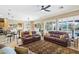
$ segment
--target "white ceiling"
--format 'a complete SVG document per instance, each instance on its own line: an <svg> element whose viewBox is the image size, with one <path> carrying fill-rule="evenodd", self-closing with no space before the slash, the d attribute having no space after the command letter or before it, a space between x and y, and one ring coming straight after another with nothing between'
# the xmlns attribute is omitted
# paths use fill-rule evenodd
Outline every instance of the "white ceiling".
<svg viewBox="0 0 79 59"><path fill-rule="evenodd" d="M27 20L28 16L30 19L31 20L37 20L41 17L46 16L46 17L50 15L54 16L60 14L72 11L77 10L79 10L79 6L77 5L64 5L64 8L62 9L58 8L62 5L53 5L49 8L47 9L51 10L51 12L41 11L41 5L0 5L0 17L4 17L9 18L11 19L13 15L13 19L22 20ZM8 11L10 14L11 15L8 15ZM11 11L7 10L10 9L11 9Z"/></svg>

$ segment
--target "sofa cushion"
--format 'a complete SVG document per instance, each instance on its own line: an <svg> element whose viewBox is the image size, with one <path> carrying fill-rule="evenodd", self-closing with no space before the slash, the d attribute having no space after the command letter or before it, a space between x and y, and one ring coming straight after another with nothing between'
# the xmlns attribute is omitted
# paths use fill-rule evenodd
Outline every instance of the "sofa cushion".
<svg viewBox="0 0 79 59"><path fill-rule="evenodd" d="M41 36L33 36L33 38L39 38Z"/></svg>
<svg viewBox="0 0 79 59"><path fill-rule="evenodd" d="M28 38L24 38L24 40L32 39L32 37L26 37Z"/></svg>
<svg viewBox="0 0 79 59"><path fill-rule="evenodd" d="M32 34L36 34L36 31L32 31Z"/></svg>
<svg viewBox="0 0 79 59"><path fill-rule="evenodd" d="M59 34L52 34L49 36L60 38Z"/></svg>
<svg viewBox="0 0 79 59"><path fill-rule="evenodd" d="M24 35L24 37L31 37L31 35Z"/></svg>
<svg viewBox="0 0 79 59"><path fill-rule="evenodd" d="M24 34L22 35L28 35L30 33L26 31L22 33Z"/></svg>

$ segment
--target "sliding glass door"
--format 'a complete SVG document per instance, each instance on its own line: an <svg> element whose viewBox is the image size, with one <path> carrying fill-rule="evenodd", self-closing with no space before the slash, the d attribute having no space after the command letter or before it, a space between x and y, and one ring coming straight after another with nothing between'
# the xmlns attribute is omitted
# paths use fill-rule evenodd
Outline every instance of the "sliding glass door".
<svg viewBox="0 0 79 59"><path fill-rule="evenodd" d="M75 20L75 38L79 37L79 20Z"/></svg>
<svg viewBox="0 0 79 59"><path fill-rule="evenodd" d="M58 25L59 32L60 31L68 32L69 33L69 37L72 38L74 38L75 34L73 33L75 33L74 24L73 20L75 20L71 17L67 18L64 18L59 20L58 23L59 27Z"/></svg>
<svg viewBox="0 0 79 59"><path fill-rule="evenodd" d="M67 32L69 33L69 37L74 39L74 34L75 30L74 29L74 25L73 21L68 21L68 28Z"/></svg>
<svg viewBox="0 0 79 59"><path fill-rule="evenodd" d="M56 21L49 21L51 22L46 22L45 25L45 30L48 31L55 31L57 26L56 25Z"/></svg>
<svg viewBox="0 0 79 59"><path fill-rule="evenodd" d="M79 36L79 17L77 16L72 16L74 17L63 18L51 21L46 22L45 25L45 30L50 31L56 31L54 30L58 31L62 31L67 32L69 33L69 37L75 39L73 38L78 38Z"/></svg>
<svg viewBox="0 0 79 59"><path fill-rule="evenodd" d="M51 31L53 27L53 23L51 22L46 22L45 27L46 31Z"/></svg>
<svg viewBox="0 0 79 59"><path fill-rule="evenodd" d="M67 22L59 22L59 31L67 31Z"/></svg>

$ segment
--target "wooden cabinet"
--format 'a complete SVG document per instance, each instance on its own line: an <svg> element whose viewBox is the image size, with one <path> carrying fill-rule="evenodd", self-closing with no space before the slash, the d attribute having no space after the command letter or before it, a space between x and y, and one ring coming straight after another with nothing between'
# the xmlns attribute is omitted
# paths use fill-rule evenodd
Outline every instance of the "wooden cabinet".
<svg viewBox="0 0 79 59"><path fill-rule="evenodd" d="M4 27L4 23L2 22L0 22L0 28L3 28Z"/></svg>
<svg viewBox="0 0 79 59"><path fill-rule="evenodd" d="M4 18L0 18L0 28L5 29L3 30L7 30L9 25L9 24L8 20Z"/></svg>
<svg viewBox="0 0 79 59"><path fill-rule="evenodd" d="M3 28L4 26L4 19L2 18L0 18L0 28Z"/></svg>

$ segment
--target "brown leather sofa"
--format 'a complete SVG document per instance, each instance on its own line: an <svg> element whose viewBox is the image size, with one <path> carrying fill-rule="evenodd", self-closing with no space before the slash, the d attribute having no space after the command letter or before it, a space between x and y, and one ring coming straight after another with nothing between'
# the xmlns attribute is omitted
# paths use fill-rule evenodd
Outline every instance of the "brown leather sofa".
<svg viewBox="0 0 79 59"><path fill-rule="evenodd" d="M69 44L69 38L68 33L64 32L55 31L51 31L49 32L50 36L44 36L44 40L54 43L55 43L62 46L67 47ZM60 37L62 34L63 38L61 39ZM64 35L64 36L63 37L63 35Z"/></svg>
<svg viewBox="0 0 79 59"><path fill-rule="evenodd" d="M32 31L32 36L31 34L30 36L28 31L24 31L26 32L23 32L22 36L22 40L23 44L26 44L34 42L40 40L41 38L39 34L35 34L37 33L34 31Z"/></svg>

